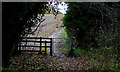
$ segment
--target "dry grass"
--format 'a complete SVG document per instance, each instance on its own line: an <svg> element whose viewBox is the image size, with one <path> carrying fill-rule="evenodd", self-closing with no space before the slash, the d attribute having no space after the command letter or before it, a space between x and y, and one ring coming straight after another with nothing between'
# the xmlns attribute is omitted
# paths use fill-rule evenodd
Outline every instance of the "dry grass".
<svg viewBox="0 0 120 72"><path fill-rule="evenodd" d="M40 26L37 30L34 35L30 35L30 36L34 36L38 37L36 36L41 37L48 37L54 33L54 32L59 31L59 29L55 27L57 27L57 25L60 29L60 26L62 22L62 21L59 20L62 19L64 15L62 14L58 14L57 19L54 19L55 16L52 14L45 14L44 18L47 19L43 22L42 22Z"/></svg>

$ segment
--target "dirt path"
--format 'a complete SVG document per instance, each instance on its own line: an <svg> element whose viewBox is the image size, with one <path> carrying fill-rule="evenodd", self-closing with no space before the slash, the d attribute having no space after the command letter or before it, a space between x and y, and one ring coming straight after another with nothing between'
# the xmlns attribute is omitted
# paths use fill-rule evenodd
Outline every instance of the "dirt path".
<svg viewBox="0 0 120 72"><path fill-rule="evenodd" d="M60 28L60 30L55 32L51 35L50 34L49 38L59 38L60 34L60 33L64 31L64 28Z"/></svg>
<svg viewBox="0 0 120 72"><path fill-rule="evenodd" d="M58 48L57 45L59 43L54 43L54 42L58 42L58 41L54 39L55 38L59 38L60 34L64 31L64 28L61 28L59 31L55 32L50 36L49 37L49 38L53 38L53 42L53 47L52 46L53 50L53 55L57 57L62 56L63 58L64 54L62 53L60 53L62 52L57 49Z"/></svg>

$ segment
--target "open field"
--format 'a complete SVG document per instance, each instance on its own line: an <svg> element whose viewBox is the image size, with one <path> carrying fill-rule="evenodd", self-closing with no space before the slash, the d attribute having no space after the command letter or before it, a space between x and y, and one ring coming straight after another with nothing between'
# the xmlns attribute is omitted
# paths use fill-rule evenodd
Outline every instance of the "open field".
<svg viewBox="0 0 120 72"><path fill-rule="evenodd" d="M62 14L58 14L57 19L54 19L55 16L52 14L45 14L44 19L47 19L43 22L42 22L38 29L36 31L34 35L27 35L30 36L43 37L47 37L51 36L54 32L58 32L61 28L60 27L62 23L63 22L59 20L62 19L64 15Z"/></svg>

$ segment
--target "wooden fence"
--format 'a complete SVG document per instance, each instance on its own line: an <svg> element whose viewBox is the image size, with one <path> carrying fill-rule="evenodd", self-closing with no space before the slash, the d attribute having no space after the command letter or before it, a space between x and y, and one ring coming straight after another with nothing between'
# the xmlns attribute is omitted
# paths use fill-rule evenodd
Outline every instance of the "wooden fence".
<svg viewBox="0 0 120 72"><path fill-rule="evenodd" d="M45 56L47 52L47 48L50 48L50 54L52 57L52 38L48 38L36 37L22 37L22 38L18 46L19 46L19 50L23 51L34 52L39 52L41 54L43 53L41 52L45 52ZM39 47L39 50L26 50L26 47ZM31 42L32 42L34 44L35 43L39 43L39 45L29 45L26 44ZM45 48L45 51L43 51L42 50L42 48ZM25 47L25 50L22 50L23 47ZM22 43L26 43L25 45L22 45ZM47 46L47 43L49 43L49 46ZM44 43L44 46L41 45ZM37 41L36 42L36 40L37 40ZM44 40L44 41L43 42L43 40Z"/></svg>

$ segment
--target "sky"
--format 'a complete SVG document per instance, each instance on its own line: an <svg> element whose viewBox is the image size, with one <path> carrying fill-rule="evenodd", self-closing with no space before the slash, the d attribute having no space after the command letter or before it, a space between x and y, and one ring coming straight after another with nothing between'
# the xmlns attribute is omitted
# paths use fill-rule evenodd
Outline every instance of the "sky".
<svg viewBox="0 0 120 72"><path fill-rule="evenodd" d="M67 10L67 6L68 7L66 3L62 2L62 3L56 6L54 4L56 3L54 2L53 1L51 5L59 9L58 10L58 11L64 14L65 14Z"/></svg>

